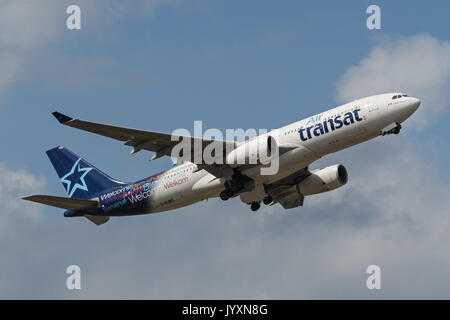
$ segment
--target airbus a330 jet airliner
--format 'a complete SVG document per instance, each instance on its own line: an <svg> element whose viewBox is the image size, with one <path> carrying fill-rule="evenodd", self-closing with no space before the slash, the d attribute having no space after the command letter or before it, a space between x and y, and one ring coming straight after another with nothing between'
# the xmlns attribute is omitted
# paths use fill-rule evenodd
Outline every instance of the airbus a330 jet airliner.
<svg viewBox="0 0 450 320"><path fill-rule="evenodd" d="M340 164L309 171L310 164L326 155L380 136L399 133L403 122L415 112L420 104L420 100L401 93L388 93L362 98L296 122L246 141L219 141L186 136L181 137L194 146L190 159L194 159L195 145L203 150L213 143L222 143L224 152L224 161L208 164L204 161L199 163L186 161L168 170L132 183L125 183L112 178L62 146L48 150L47 154L69 197L41 195L28 196L23 199L65 209L64 217L84 216L99 226L108 221L110 216L122 216L161 212L183 207L210 198L219 197L223 200L238 196L255 211L259 209L261 201L266 205L280 204L286 209L302 206L305 196L329 191L343 186L348 180L347 170ZM139 130L89 122L71 118L55 111L53 114L61 124L87 131L125 142L125 146L132 146L132 153L144 150L155 152L153 159L165 156L180 157L187 156L172 152L179 142L169 134ZM276 154L279 168L274 174L262 174L261 168L269 166L261 161L251 164L241 160L248 160L250 147L257 142L257 150L264 149L269 157Z"/></svg>

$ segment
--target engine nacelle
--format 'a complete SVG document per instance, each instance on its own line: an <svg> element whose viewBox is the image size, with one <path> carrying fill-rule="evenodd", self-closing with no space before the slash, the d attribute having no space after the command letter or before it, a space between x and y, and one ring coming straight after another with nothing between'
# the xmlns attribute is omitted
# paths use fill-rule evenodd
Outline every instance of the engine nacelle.
<svg viewBox="0 0 450 320"><path fill-rule="evenodd" d="M334 165L312 171L310 176L309 176L297 184L297 188L300 193L305 196L315 194L326 192L340 187L346 184L348 180L348 176L346 168L342 165Z"/></svg>
<svg viewBox="0 0 450 320"><path fill-rule="evenodd" d="M226 156L226 163L232 167L236 167L247 164L260 164L258 163L266 164L270 162L270 158L274 155L278 147L275 138L269 135L268 136L258 137L252 140L250 140L244 143L231 152Z"/></svg>

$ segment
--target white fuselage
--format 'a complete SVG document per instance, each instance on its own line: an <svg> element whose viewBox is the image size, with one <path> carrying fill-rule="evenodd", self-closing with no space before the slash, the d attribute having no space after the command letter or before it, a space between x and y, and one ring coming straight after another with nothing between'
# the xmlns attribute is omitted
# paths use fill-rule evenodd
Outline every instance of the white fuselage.
<svg viewBox="0 0 450 320"><path fill-rule="evenodd" d="M279 156L279 169L276 174L268 175L261 175L259 166L254 166L241 172L254 180L257 185L261 185L273 183L294 173L308 166L313 162L326 155L368 140L378 136L382 129L394 123L401 123L416 111L420 103L418 99L405 96L398 93L390 93L359 99L290 124L270 132L264 135L272 135L277 134L278 145L298 145L293 149ZM197 170L197 166L192 163L184 163L165 172L158 177L158 181L149 200L149 212L161 212L189 205L218 195L224 188L224 178L218 178L204 170ZM349 125L343 125L339 127L339 121L344 121L345 116ZM391 99L399 94L401 98Z"/></svg>

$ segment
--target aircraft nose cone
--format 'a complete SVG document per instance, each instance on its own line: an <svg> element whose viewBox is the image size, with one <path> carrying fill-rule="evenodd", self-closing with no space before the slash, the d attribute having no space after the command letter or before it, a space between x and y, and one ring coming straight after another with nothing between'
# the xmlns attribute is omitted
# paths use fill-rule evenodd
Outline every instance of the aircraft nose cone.
<svg viewBox="0 0 450 320"><path fill-rule="evenodd" d="M420 99L412 97L411 98L410 109L411 107L413 113L414 112L417 110L421 103Z"/></svg>

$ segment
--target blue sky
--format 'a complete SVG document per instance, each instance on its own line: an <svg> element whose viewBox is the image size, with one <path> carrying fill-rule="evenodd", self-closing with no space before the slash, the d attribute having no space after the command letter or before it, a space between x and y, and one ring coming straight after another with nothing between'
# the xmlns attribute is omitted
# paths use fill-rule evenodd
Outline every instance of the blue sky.
<svg viewBox="0 0 450 320"><path fill-rule="evenodd" d="M117 142L59 127L50 116L50 112L57 110L80 118L166 132L180 127L192 130L193 120L202 120L205 127L224 128L275 128L336 105L335 83L346 69L367 54L371 47L386 36L406 36L425 31L440 39L449 39L449 30L441 25L446 18L446 2L431 6L421 2L413 5L400 1L379 3L382 8L382 31L370 31L365 26L367 2L349 1L344 3L284 1L276 4L271 1L230 1L226 3L211 1L180 1L169 5L159 4L152 11L151 15L115 12L115 18L107 17L109 10L99 5L95 15L82 8L82 31L64 31L66 15L62 4L57 5L63 13L53 17L61 27L60 35L41 44L35 56L27 63L24 78L19 78L5 93L1 123L2 136L14 129L14 138L7 141L5 147L9 150L2 159L14 166L27 168L37 174L42 174L48 164L43 151L56 145L63 144L84 155L110 172L120 172L135 179L139 178L145 170L154 171L166 161L149 164L138 157L130 157L126 149ZM114 158L103 157L96 151L99 143ZM54 179L49 167L44 174ZM38 132L39 136L30 144L30 133L35 138ZM129 168L122 170L125 162L129 164ZM23 129L16 131L18 122ZM28 156L23 156L24 145Z"/></svg>
<svg viewBox="0 0 450 320"><path fill-rule="evenodd" d="M276 245L267 249L280 259L288 259L280 253L289 244L307 240L308 228L324 235L331 225L339 226L330 239L324 239L322 256L298 251L311 259L304 270L318 270L336 241L364 239L364 235L347 238L362 225L376 239L390 232L392 217L379 214L380 206L371 198L391 185L399 195L395 198L385 195L390 208L403 208L400 199L411 196L402 187L415 172L429 170L427 183L418 181L417 190L425 185L448 190L448 112L449 58L447 49L450 31L446 22L450 5L447 1L423 2L395 1L313 1L137 1L131 8L117 1L79 1L82 13L82 30L70 31L65 28L66 8L73 1L19 1L0 3L0 52L0 131L3 149L0 159L7 173L24 173L16 178L33 182L4 196L12 216L28 211L41 217L37 222L3 220L2 224L17 235L28 230L37 233L36 246L26 242L17 245L24 250L20 257L5 255L19 264L25 274L35 267L52 285L29 292L10 262L3 268L15 274L0 297L122 297L111 293L121 285L107 282L108 277L97 272L106 266L93 261L100 250L102 259L116 265L123 259L115 252L123 246L130 263L152 264L145 242L158 242L167 237L167 243L153 248L160 262L154 277L139 269L152 284L161 289L161 294L146 291L138 278L125 276L128 297L220 297L255 298L286 297L290 298L405 297L449 296L450 292L439 286L438 277L429 281L429 287L414 291L402 280L380 294L371 296L357 284L366 274L353 277L336 272L327 283L308 283L301 293L290 287L290 282L279 279L280 289L276 294L267 289L273 285L268 269L245 270L246 279L239 286L239 272L229 274L228 288L209 287L197 270L201 270L209 280L217 279L219 264L240 248L233 236L252 244L262 237L263 244L274 236ZM412 88L407 93L422 99L421 114L406 123L400 137L379 138L366 146L356 147L322 160L321 164L344 163L350 170L349 190L320 196L294 214L284 215L280 207L263 212L260 218L249 215L247 206L239 202L225 203L214 200L168 214L115 220L99 229L85 221L59 218L60 210L20 204L16 199L34 190L57 195L65 194L44 152L57 145L64 145L114 177L126 181L139 179L169 167L169 158L148 162L152 154L143 152L130 156L128 148L116 141L60 126L50 113L56 110L81 119L168 133L178 128L193 130L193 120L203 120L203 128L277 128L365 94ZM69 260L80 260L96 287L72 296L51 275L67 265ZM404 73L394 74L384 70L395 87L387 87L379 73L364 73L365 68L395 60L405 64ZM400 271L406 265L393 258L404 250L402 239L414 238L412 232L395 242L388 256L374 254L392 270ZM382 30L368 30L366 9L372 3L381 7ZM172 276L164 272L166 264L184 262L189 270L170 269L180 282L170 284L171 291L159 283ZM394 218L400 230L405 230L404 222L420 220L415 226L426 233L435 230L415 215ZM389 172L394 177L366 192L365 186L372 183L369 172ZM69 239L60 240L72 254L55 245L55 238L66 233L71 236L93 239L99 242L81 241L77 249ZM429 51L399 59L397 53L407 52L411 49L436 48L443 67ZM242 263L268 262L266 254L257 246L251 259L243 254ZM27 248L39 249L38 244L48 248L47 260L33 256ZM300 261L287 262L286 275L293 274ZM355 259L358 266L350 265L351 270L362 270L368 258ZM419 68L421 63L439 66L433 74ZM415 258L418 252L410 252L409 257L422 263L431 257ZM120 269L106 268L111 278L120 274ZM223 215L230 214L230 222L214 213L216 206ZM379 254L378 241L366 245ZM447 268L450 264L441 254L437 259ZM358 193L358 202L352 204L350 192ZM205 245L206 235L210 236L215 247ZM224 224L222 229L210 228L218 221ZM436 244L419 243L419 248L429 248ZM184 282L185 273L192 275L192 282ZM329 214L335 204L341 207L335 214ZM306 233L298 236L293 225ZM253 278L263 283L259 286L249 281ZM433 201L425 192L423 202ZM425 206L422 211L432 210L435 205ZM197 252L190 256L185 253L191 249ZM344 244L335 251L348 250ZM384 54L370 56L379 49ZM191 248L183 240L192 239ZM38 230L47 232L42 239ZM112 245L107 242L118 234ZM436 220L446 218L443 212ZM13 235L5 241L16 241ZM280 236L285 231L289 237Z"/></svg>

